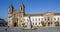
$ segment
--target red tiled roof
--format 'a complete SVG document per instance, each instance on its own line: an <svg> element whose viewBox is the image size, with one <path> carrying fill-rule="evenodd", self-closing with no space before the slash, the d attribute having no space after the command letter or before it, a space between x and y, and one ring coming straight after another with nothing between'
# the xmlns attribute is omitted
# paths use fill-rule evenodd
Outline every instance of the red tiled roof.
<svg viewBox="0 0 60 32"><path fill-rule="evenodd" d="M54 15L60 15L60 13L54 13Z"/></svg>
<svg viewBox="0 0 60 32"><path fill-rule="evenodd" d="M41 13L43 14L25 14L25 16L29 16L27 15L34 16L43 16L45 14ZM55 15L60 15L60 13L52 13Z"/></svg>

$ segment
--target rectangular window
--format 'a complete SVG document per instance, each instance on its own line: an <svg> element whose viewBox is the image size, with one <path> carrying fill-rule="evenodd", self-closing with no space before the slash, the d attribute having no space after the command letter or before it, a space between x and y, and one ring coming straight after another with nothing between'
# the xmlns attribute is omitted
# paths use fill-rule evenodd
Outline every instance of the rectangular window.
<svg viewBox="0 0 60 32"><path fill-rule="evenodd" d="M40 21L39 24L40 26Z"/></svg>
<svg viewBox="0 0 60 32"><path fill-rule="evenodd" d="M53 19L56 20L56 18Z"/></svg>
<svg viewBox="0 0 60 32"><path fill-rule="evenodd" d="M43 17L42 20L43 22Z"/></svg>
<svg viewBox="0 0 60 32"><path fill-rule="evenodd" d="M40 17L38 20L40 21Z"/></svg>
<svg viewBox="0 0 60 32"><path fill-rule="evenodd" d="M46 17L45 20L46 22Z"/></svg>
<svg viewBox="0 0 60 32"><path fill-rule="evenodd" d="M34 21L34 17L32 20Z"/></svg>
<svg viewBox="0 0 60 32"><path fill-rule="evenodd" d="M37 18L34 20L37 21Z"/></svg>
<svg viewBox="0 0 60 32"><path fill-rule="evenodd" d="M58 19L59 21L59 18Z"/></svg>
<svg viewBox="0 0 60 32"><path fill-rule="evenodd" d="M34 23L33 24L34 26Z"/></svg>

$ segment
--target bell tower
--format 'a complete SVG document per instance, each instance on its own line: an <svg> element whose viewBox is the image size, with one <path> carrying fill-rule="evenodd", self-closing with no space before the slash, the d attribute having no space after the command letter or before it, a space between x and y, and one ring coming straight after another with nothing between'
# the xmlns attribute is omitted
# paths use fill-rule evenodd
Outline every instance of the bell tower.
<svg viewBox="0 0 60 32"><path fill-rule="evenodd" d="M21 3L20 8L20 12L23 13L24 13L25 7L23 3Z"/></svg>
<svg viewBox="0 0 60 32"><path fill-rule="evenodd" d="M25 11L25 7L23 3L21 3L20 6L19 17L18 26L22 26L24 17Z"/></svg>
<svg viewBox="0 0 60 32"><path fill-rule="evenodd" d="M8 9L8 26L13 26L12 15L13 17L13 9L14 9L12 4L11 3Z"/></svg>
<svg viewBox="0 0 60 32"><path fill-rule="evenodd" d="M13 9L14 9L12 4L11 3L8 9L9 13L13 13Z"/></svg>

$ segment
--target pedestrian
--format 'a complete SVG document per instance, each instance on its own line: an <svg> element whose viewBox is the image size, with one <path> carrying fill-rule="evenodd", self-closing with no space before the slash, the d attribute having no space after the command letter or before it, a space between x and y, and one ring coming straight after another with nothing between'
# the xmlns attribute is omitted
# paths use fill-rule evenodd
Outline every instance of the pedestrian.
<svg viewBox="0 0 60 32"><path fill-rule="evenodd" d="M9 27L7 26L8 27L4 30L7 32L7 31Z"/></svg>

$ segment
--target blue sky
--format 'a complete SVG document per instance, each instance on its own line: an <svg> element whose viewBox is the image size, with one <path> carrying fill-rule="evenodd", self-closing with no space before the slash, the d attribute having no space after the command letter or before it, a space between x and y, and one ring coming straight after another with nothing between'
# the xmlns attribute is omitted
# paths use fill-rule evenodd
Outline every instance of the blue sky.
<svg viewBox="0 0 60 32"><path fill-rule="evenodd" d="M8 8L11 3L12 3L12 4L14 7L14 9L19 10L20 8L21 1L22 2L23 2L25 6L25 13L31 14L35 14L42 13L49 11L54 12L60 12L60 0L0 0L0 18L2 18L6 20L7 22L8 18Z"/></svg>

